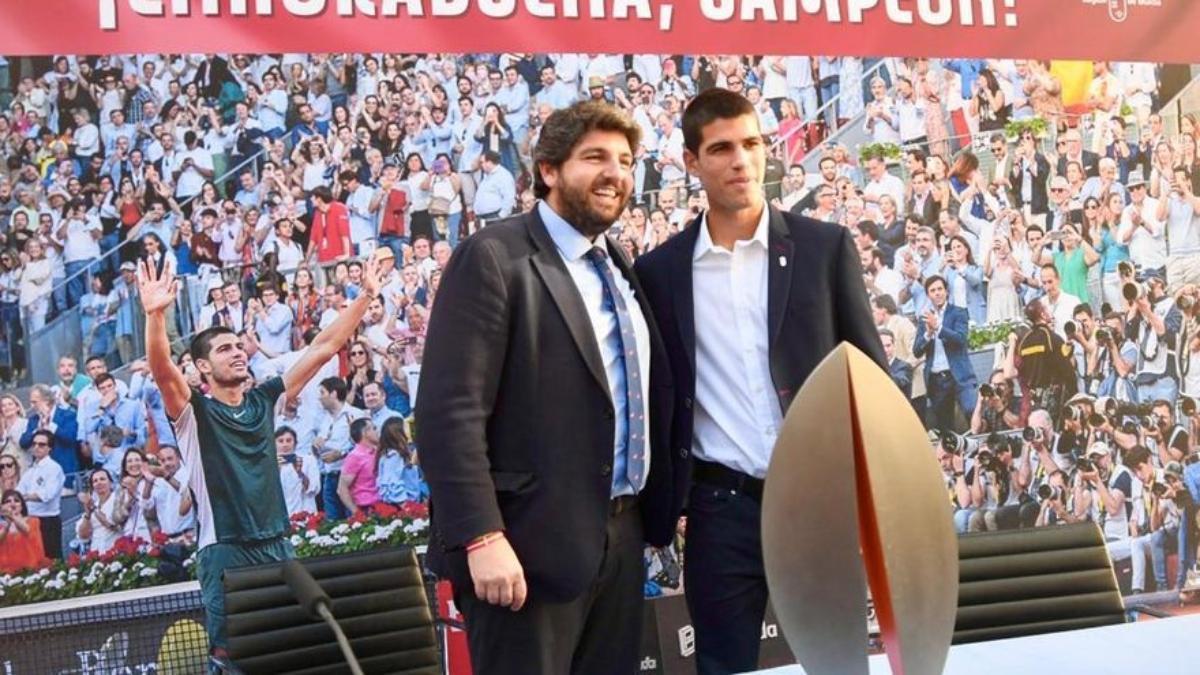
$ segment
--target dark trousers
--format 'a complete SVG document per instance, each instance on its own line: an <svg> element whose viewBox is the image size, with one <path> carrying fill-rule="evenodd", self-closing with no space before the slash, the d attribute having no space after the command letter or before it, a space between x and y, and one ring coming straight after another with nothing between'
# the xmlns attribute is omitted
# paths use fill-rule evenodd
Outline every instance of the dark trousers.
<svg viewBox="0 0 1200 675"><path fill-rule="evenodd" d="M960 385L948 370L937 373L931 373L927 378L927 390L928 408L925 420L927 428L939 430L955 429L955 403L957 402L962 409L964 417L969 419L973 411L977 394L973 388Z"/></svg>
<svg viewBox="0 0 1200 675"><path fill-rule="evenodd" d="M762 628L768 593L762 554L760 503L750 496L696 483L690 491L684 561L685 596L695 632L698 675L714 675L757 670Z"/></svg>
<svg viewBox="0 0 1200 675"><path fill-rule="evenodd" d="M516 675L629 674L638 672L644 580L643 535L639 513L636 506L610 517L607 528L605 551L595 581L580 596L568 602L554 603L539 599L532 589L524 607L518 612L477 599L473 588L454 588L455 603L465 617L473 671L477 675L512 674Z"/></svg>
<svg viewBox="0 0 1200 675"><path fill-rule="evenodd" d="M39 516L39 527L42 538L44 552L47 558L58 560L62 558L62 523L61 516L55 516Z"/></svg>

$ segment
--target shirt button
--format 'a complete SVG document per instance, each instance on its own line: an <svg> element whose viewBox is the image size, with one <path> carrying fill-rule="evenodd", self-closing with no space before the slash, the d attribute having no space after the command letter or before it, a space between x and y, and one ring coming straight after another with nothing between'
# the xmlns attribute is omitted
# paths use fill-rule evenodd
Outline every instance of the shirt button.
<svg viewBox="0 0 1200 675"><path fill-rule="evenodd" d="M601 475L605 477L611 475L612 469L611 465L606 464L601 467Z"/></svg>

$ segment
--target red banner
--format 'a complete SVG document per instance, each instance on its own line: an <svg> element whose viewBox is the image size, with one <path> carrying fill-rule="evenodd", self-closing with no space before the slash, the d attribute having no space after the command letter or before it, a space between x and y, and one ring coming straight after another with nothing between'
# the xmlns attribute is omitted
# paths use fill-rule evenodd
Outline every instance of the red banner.
<svg viewBox="0 0 1200 675"><path fill-rule="evenodd" d="M1125 60L1181 63L1200 62L1200 43L1193 34L1200 21L1200 2L1189 0L181 0L179 0L4 0L8 10L0 26L0 50L9 55L70 53L289 52L501 52L706 53L953 56Z"/></svg>

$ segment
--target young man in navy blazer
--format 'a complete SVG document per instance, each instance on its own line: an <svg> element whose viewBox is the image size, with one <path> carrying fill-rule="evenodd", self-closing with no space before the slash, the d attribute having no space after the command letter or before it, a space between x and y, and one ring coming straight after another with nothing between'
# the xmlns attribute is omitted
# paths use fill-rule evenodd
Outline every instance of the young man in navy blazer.
<svg viewBox="0 0 1200 675"><path fill-rule="evenodd" d="M762 483L786 408L817 364L842 341L850 341L886 369L885 357L872 317L857 252L847 228L782 212L766 204L763 191L766 149L754 107L741 95L722 89L710 89L697 96L683 114L687 172L701 179L710 208L673 238L639 260L636 267L667 348L670 382L653 382L674 388L671 433L672 460L686 469L673 472L675 506L681 510L686 499L688 519L684 572L687 601L696 633L697 664L700 674L741 672L756 669L767 591L760 536Z"/></svg>

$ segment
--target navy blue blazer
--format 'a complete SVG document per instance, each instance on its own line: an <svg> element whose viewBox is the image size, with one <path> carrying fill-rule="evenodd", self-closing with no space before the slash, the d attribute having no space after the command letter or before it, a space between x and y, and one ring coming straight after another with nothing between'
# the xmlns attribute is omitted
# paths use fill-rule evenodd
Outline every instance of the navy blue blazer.
<svg viewBox="0 0 1200 675"><path fill-rule="evenodd" d="M817 364L843 341L856 345L887 371L886 358L871 314L868 296L864 286L859 255L846 228L768 207L768 316L770 373L781 410L786 413L790 403ZM638 260L634 265L666 347L667 366L654 370L671 378L670 384L652 379L651 395L669 396L674 490L672 496L674 513L681 512L690 488L696 372L696 332L692 278L693 255L702 218L697 217L680 233Z"/></svg>
<svg viewBox="0 0 1200 675"><path fill-rule="evenodd" d="M959 386L971 388L975 386L976 378L970 362L968 348L968 313L966 309L952 305L947 305L938 336L942 341L953 378ZM934 341L927 338L923 324L918 320L918 328L913 350L915 355L926 357L924 369L927 377L932 374L934 355Z"/></svg>

